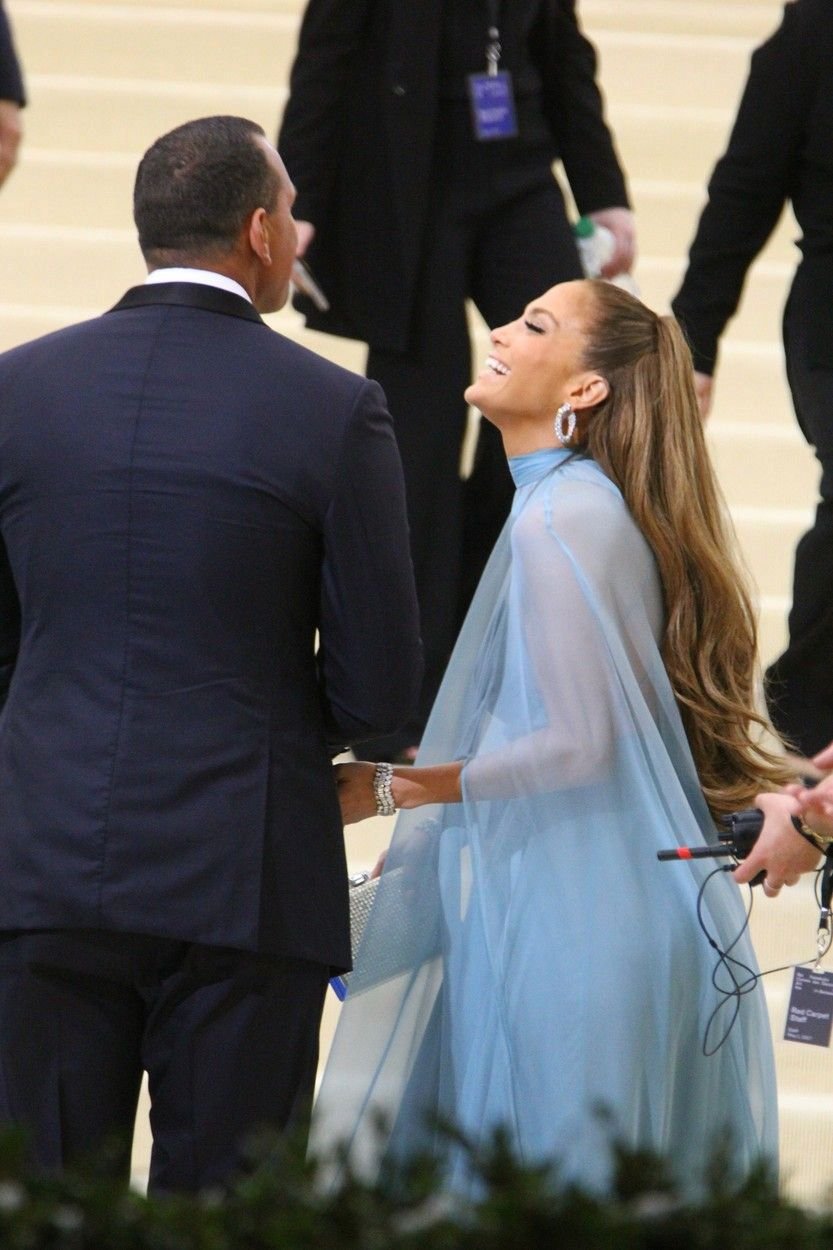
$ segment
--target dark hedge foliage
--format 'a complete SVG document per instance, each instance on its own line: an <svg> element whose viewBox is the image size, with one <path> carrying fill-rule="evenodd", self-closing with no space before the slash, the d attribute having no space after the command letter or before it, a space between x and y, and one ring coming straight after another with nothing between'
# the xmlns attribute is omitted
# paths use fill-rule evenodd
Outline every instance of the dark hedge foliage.
<svg viewBox="0 0 833 1250"><path fill-rule="evenodd" d="M337 1188L326 1191L318 1165L272 1141L257 1142L250 1151L250 1169L229 1190L205 1192L197 1196L145 1197L109 1180L101 1162L62 1176L38 1176L27 1167L22 1137L12 1132L0 1137L0 1250L538 1250L780 1250L833 1250L833 1217L829 1211L806 1211L780 1198L774 1181L763 1168L740 1183L727 1180L726 1151L718 1145L707 1173L704 1198L695 1205L681 1200L660 1159L614 1146L617 1178L612 1196L603 1200L576 1187L554 1183L552 1170L522 1166L499 1133L484 1151L465 1147L482 1186L479 1200L462 1204L443 1191L437 1166L417 1160L404 1176L386 1176L371 1186L346 1172Z"/></svg>

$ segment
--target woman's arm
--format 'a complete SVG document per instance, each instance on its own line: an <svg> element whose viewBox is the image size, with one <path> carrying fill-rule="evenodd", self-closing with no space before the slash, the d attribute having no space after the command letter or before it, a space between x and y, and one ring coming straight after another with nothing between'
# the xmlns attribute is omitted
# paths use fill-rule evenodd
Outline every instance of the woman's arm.
<svg viewBox="0 0 833 1250"><path fill-rule="evenodd" d="M460 778L464 762L456 761L451 763L422 767L394 766L391 787L394 803L397 809L409 809L431 804L459 803L462 799ZM335 765L336 780L344 825L352 824L378 814L373 785L376 766L368 761Z"/></svg>

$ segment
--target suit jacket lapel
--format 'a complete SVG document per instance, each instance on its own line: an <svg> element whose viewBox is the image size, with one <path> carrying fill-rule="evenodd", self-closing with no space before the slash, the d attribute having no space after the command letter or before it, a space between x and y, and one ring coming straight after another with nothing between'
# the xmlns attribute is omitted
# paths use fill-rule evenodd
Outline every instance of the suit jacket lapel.
<svg viewBox="0 0 833 1250"><path fill-rule="evenodd" d="M186 282L144 284L130 289L109 312L117 312L125 309L162 304L191 307L238 317L265 324L254 306L242 297L217 287Z"/></svg>

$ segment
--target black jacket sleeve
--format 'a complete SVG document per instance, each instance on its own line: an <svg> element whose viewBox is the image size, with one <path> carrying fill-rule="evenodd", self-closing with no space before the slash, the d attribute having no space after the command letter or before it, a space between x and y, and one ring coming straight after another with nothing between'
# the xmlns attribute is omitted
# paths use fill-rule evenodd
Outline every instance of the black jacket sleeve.
<svg viewBox="0 0 833 1250"><path fill-rule="evenodd" d="M16 54L9 21L0 0L0 99L13 101L21 105L25 104L25 95L20 64Z"/></svg>
<svg viewBox="0 0 833 1250"><path fill-rule="evenodd" d="M752 54L751 67L726 151L712 171L707 198L690 251L687 272L671 307L688 335L696 369L710 375L716 367L719 338L738 306L749 267L770 236L790 195L796 162L800 160L806 122L819 71L812 49L806 0L787 3L781 27Z"/></svg>
<svg viewBox="0 0 833 1250"><path fill-rule="evenodd" d="M411 562L403 476L392 424L380 386L368 380L361 389L344 442L335 492L326 517L318 661L328 725L328 738L335 744L351 743L398 729L415 710L423 669L417 601Z"/></svg>
<svg viewBox="0 0 833 1250"><path fill-rule="evenodd" d="M339 149L345 111L344 102L357 53L362 46L370 13L370 0L309 0L300 27L297 52L290 75L289 93L277 140L277 147L298 192L293 211L296 218L320 225L325 215L334 179L339 166Z"/></svg>
<svg viewBox="0 0 833 1250"><path fill-rule="evenodd" d="M602 94L597 82L597 56L593 46L580 29L574 0L547 0L542 17L543 27L532 45L540 49L540 65L544 89L544 107L548 123L554 136L569 184L580 214L610 207L630 206L625 178L605 117Z"/></svg>

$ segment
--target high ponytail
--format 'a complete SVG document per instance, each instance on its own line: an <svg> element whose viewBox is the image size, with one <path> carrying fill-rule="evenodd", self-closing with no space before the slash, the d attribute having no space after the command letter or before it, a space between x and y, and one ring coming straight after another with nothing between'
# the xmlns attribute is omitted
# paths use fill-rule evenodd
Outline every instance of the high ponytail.
<svg viewBox="0 0 833 1250"><path fill-rule="evenodd" d="M583 429L588 452L620 488L628 506L657 560L664 595L665 627L661 648L707 802L716 817L749 804L759 790L783 784L790 777L782 757L769 750L762 739L772 728L757 707L758 670L756 617L737 551L735 538L708 454L694 388L690 351L675 320L658 316L627 293L608 283L593 281L591 321L583 364L604 376L610 388L607 398L591 412Z"/></svg>

